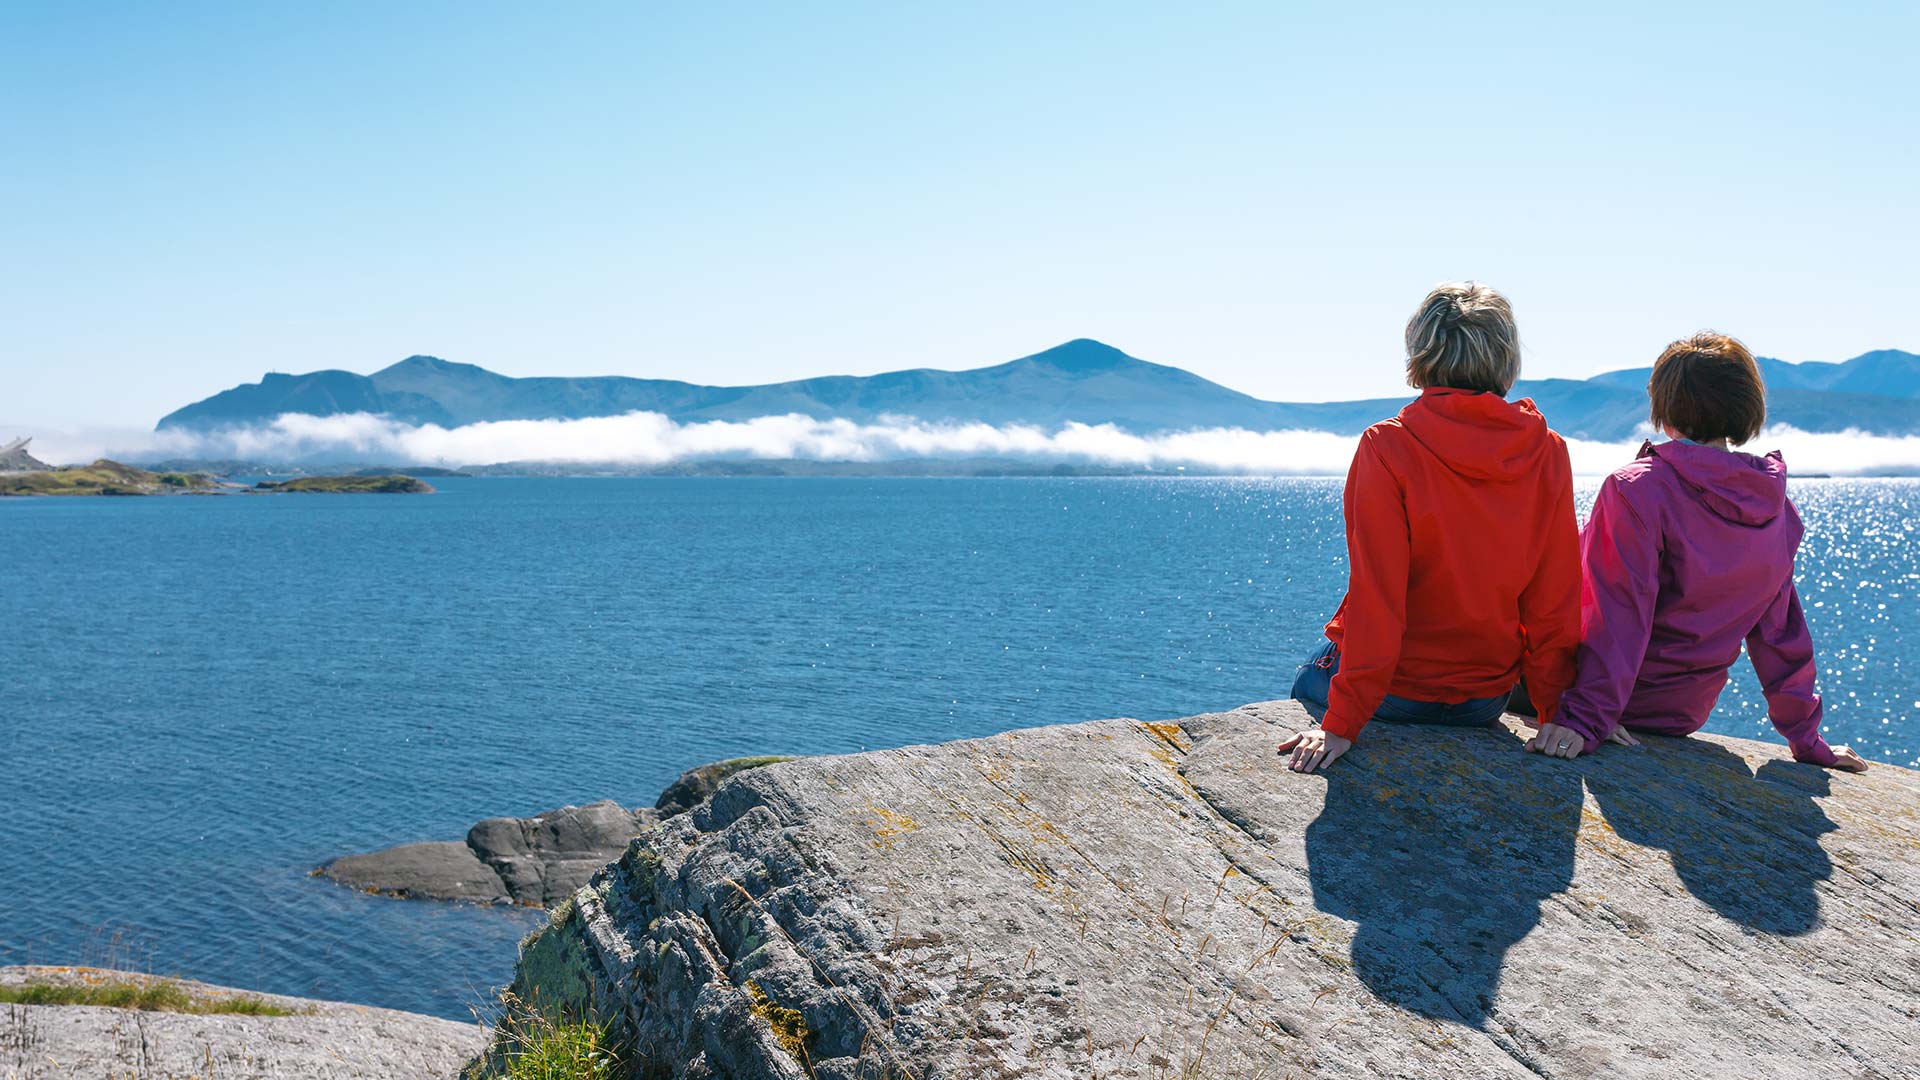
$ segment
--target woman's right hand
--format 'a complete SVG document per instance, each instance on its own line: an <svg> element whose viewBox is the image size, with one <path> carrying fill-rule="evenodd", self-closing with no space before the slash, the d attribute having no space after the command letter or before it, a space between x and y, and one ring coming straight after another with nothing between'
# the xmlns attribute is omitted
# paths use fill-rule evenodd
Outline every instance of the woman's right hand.
<svg viewBox="0 0 1920 1080"><path fill-rule="evenodd" d="M1293 771L1311 772L1330 764L1352 747L1353 742L1318 727L1299 731L1279 744L1278 751L1283 754L1292 751L1290 767Z"/></svg>

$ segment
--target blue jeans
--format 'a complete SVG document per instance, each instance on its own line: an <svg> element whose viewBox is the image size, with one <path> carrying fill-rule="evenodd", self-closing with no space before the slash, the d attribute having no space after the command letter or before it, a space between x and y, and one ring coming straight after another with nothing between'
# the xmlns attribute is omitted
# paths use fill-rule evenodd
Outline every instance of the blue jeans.
<svg viewBox="0 0 1920 1080"><path fill-rule="evenodd" d="M1492 724L1507 707L1508 694L1453 703L1416 701L1391 695L1386 696L1372 719L1387 722L1465 727L1483 727ZM1323 708L1327 705L1331 682L1339 667L1339 648L1332 641L1325 641L1300 667L1291 695L1294 699Z"/></svg>

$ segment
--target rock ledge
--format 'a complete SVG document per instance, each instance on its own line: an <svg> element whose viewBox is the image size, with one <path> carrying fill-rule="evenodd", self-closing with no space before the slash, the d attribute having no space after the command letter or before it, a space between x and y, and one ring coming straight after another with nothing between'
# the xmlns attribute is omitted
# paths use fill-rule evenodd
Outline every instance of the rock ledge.
<svg viewBox="0 0 1920 1080"><path fill-rule="evenodd" d="M518 994L617 1022L633 1043L637 1076L841 1080L1025 1077L1894 1077L1920 1074L1920 776L1884 764L1859 777L1791 763L1777 746L1727 738L1658 739L1565 763L1523 753L1518 725L1477 731L1370 726L1364 742L1324 776L1285 772L1273 749L1282 732L1311 721L1295 702L1274 702L1162 724L1117 720L1004 733L994 738L777 764L730 778L701 806L661 824L585 886L521 952Z"/></svg>
<svg viewBox="0 0 1920 1080"><path fill-rule="evenodd" d="M487 1035L480 1025L367 1006L254 993L183 980L170 980L196 999L245 995L295 1012L290 1016L174 1013L85 1006L0 1004L0 1078L132 1077L141 1080L325 1077L339 1080L449 1080L485 1047ZM53 982L93 983L153 980L151 976L89 968L29 966L0 968L0 986Z"/></svg>

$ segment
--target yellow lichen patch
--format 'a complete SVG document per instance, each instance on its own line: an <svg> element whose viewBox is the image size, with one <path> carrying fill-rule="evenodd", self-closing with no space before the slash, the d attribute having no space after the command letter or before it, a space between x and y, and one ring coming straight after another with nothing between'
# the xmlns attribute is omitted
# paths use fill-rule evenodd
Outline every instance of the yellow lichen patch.
<svg viewBox="0 0 1920 1080"><path fill-rule="evenodd" d="M1576 842L1589 848L1606 853L1630 864L1647 856L1647 849L1618 835L1613 825L1590 804L1582 807L1580 824L1576 837Z"/></svg>
<svg viewBox="0 0 1920 1080"><path fill-rule="evenodd" d="M749 1009L752 1014L767 1024L779 1045L793 1059L803 1063L807 1061L805 1045L811 1034L800 1011L776 1004L768 997L756 981L749 980L744 987L749 1000Z"/></svg>
<svg viewBox="0 0 1920 1080"><path fill-rule="evenodd" d="M1191 747L1191 741L1182 727L1178 723L1160 722L1144 722L1140 725L1175 750L1185 754Z"/></svg>
<svg viewBox="0 0 1920 1080"><path fill-rule="evenodd" d="M1156 744L1148 747L1148 753L1156 760L1177 774L1179 770L1179 761L1171 751L1163 745Z"/></svg>
<svg viewBox="0 0 1920 1080"><path fill-rule="evenodd" d="M1194 801L1204 803L1204 800L1185 775L1180 757L1176 755L1177 745L1161 740L1150 745L1146 748L1149 755L1165 767L1185 794ZM1150 728L1156 725L1142 725Z"/></svg>
<svg viewBox="0 0 1920 1080"><path fill-rule="evenodd" d="M867 809L876 815L866 820L866 824L874 830L874 847L883 850L891 850L898 838L921 828L919 823L907 815L870 804Z"/></svg>

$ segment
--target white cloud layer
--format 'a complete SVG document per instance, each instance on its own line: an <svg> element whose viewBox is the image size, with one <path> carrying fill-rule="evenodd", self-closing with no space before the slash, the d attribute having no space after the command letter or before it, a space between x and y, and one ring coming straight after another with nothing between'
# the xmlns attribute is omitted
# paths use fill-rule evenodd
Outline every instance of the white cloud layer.
<svg viewBox="0 0 1920 1080"><path fill-rule="evenodd" d="M48 434L37 439L33 448L45 461L72 462L107 456L145 460L175 457L264 461L313 461L455 466L518 462L574 463L584 467L646 467L699 459L787 459L870 462L910 458L998 458L1253 474L1344 474L1356 438L1317 431L1257 431L1221 428L1143 436L1109 425L1068 424L1056 430L981 424L928 424L907 417L867 424L790 415L682 424L655 413L637 413L590 419L486 422L451 428L411 425L367 413L322 417L286 414L267 424L202 435L182 432ZM1783 451L1794 472L1840 474L1920 470L1920 436L1887 437L1856 433L1811 433L1775 426L1746 449ZM1616 443L1569 440L1574 468L1580 475L1602 475L1631 459L1639 439Z"/></svg>

